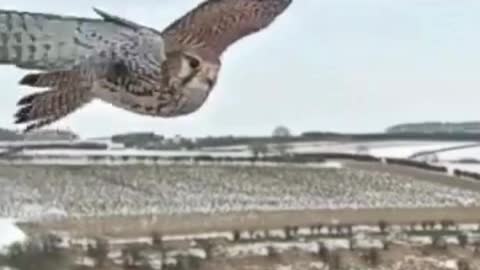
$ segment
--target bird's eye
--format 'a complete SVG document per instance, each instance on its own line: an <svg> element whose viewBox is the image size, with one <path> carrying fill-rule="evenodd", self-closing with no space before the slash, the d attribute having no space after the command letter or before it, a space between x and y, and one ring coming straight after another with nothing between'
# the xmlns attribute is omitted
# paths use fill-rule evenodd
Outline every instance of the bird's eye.
<svg viewBox="0 0 480 270"><path fill-rule="evenodd" d="M193 69L197 69L200 65L200 61L197 59L193 57L189 57L188 59L190 67Z"/></svg>

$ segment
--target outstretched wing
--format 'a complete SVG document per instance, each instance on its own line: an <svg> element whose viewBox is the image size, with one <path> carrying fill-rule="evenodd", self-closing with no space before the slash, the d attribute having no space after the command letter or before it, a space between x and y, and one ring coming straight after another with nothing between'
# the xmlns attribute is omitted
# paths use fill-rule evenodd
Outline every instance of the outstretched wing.
<svg viewBox="0 0 480 270"><path fill-rule="evenodd" d="M270 25L276 17L283 13L289 6L293 0L207 0L166 28L162 33L168 50L182 48L204 48L208 49L217 56L220 56L231 44L244 37L259 31Z"/></svg>
<svg viewBox="0 0 480 270"><path fill-rule="evenodd" d="M164 46L162 37L156 33L146 30L141 30L131 37L114 46L102 48L70 68L58 70L27 74L20 82L20 84L34 87L47 88L49 90L31 94L24 97L17 103L20 107L15 115L15 124L28 124L25 131L37 129L56 121L72 113L79 108L90 102L93 96L100 97L92 91L103 91L108 93L107 102L111 99L124 99L128 100L145 99L152 101L153 89L161 87L160 78L161 80L162 65L166 58L164 51ZM93 88L97 84L101 90Z"/></svg>
<svg viewBox="0 0 480 270"><path fill-rule="evenodd" d="M107 13L98 9L93 9L103 19L95 19L48 14L24 12L5 10L0 10L0 64L13 64L21 68L45 70L60 69L72 66L78 61L87 57L98 48L131 35L136 31L143 28L142 26L130 21Z"/></svg>

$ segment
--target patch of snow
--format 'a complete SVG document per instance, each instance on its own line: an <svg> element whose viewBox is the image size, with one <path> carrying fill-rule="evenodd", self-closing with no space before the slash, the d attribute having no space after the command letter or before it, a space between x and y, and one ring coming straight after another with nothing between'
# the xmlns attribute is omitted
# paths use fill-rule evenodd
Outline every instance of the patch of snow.
<svg viewBox="0 0 480 270"><path fill-rule="evenodd" d="M343 249L349 249L350 245L350 241L347 239L329 238L331 239L326 238L321 240L323 241L322 242L326 248L330 250Z"/></svg>
<svg viewBox="0 0 480 270"><path fill-rule="evenodd" d="M26 237L25 233L18 228L15 223L15 219L5 218L0 218L0 252L4 252L7 247L17 242L21 242L25 241Z"/></svg>
<svg viewBox="0 0 480 270"><path fill-rule="evenodd" d="M352 231L355 233L359 232L372 233L378 233L381 231L379 227L380 226L362 225L356 225L352 227Z"/></svg>
<svg viewBox="0 0 480 270"><path fill-rule="evenodd" d="M267 256L269 252L268 251L268 245L265 243L254 243L252 244L241 244L230 247L225 248L223 251L227 257L238 257L259 256Z"/></svg>
<svg viewBox="0 0 480 270"><path fill-rule="evenodd" d="M325 263L321 262L311 262L310 265L309 265L311 269L315 269L315 270L319 269L320 270L325 268Z"/></svg>
<svg viewBox="0 0 480 270"><path fill-rule="evenodd" d="M458 229L462 231L473 231L480 230L480 225L478 224L461 224L457 225Z"/></svg>
<svg viewBox="0 0 480 270"><path fill-rule="evenodd" d="M108 240L110 244L115 245L122 245L135 243L138 244L150 244L152 238L150 237L140 237L136 238L120 238L110 239Z"/></svg>
<svg viewBox="0 0 480 270"><path fill-rule="evenodd" d="M291 270L293 269L292 265L278 265L274 268L277 270Z"/></svg>
<svg viewBox="0 0 480 270"><path fill-rule="evenodd" d="M343 168L343 164L339 162L327 161L325 163L321 163L317 165L320 167L325 168L334 168L339 169Z"/></svg>
<svg viewBox="0 0 480 270"><path fill-rule="evenodd" d="M178 256L192 256L203 259L206 259L207 257L206 251L202 249L198 248L191 248L187 250L176 250L170 251L166 253L166 256L170 258L174 258Z"/></svg>
<svg viewBox="0 0 480 270"><path fill-rule="evenodd" d="M233 241L233 233L231 232L213 232L211 233L194 234L174 235L164 236L162 239L166 241L185 240L209 239L216 238L224 238Z"/></svg>
<svg viewBox="0 0 480 270"><path fill-rule="evenodd" d="M468 148L458 149L449 151L441 152L437 153L436 155L440 160L447 161L452 161L464 159L476 159L480 160L480 147L470 147Z"/></svg>
<svg viewBox="0 0 480 270"><path fill-rule="evenodd" d="M410 236L408 240L409 240L409 242L413 244L424 245L428 245L432 244L432 238L429 236Z"/></svg>
<svg viewBox="0 0 480 270"><path fill-rule="evenodd" d="M369 152L372 155L380 157L401 158L407 158L416 153L422 152L439 150L445 148L462 146L472 144L469 142L426 142L422 144L409 144L394 146L388 146L370 149Z"/></svg>

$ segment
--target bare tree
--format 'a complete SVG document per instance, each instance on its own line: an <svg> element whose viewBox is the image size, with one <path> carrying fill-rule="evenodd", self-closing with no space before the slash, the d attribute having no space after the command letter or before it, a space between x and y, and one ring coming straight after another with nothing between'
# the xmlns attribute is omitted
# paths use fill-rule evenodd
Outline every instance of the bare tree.
<svg viewBox="0 0 480 270"><path fill-rule="evenodd" d="M285 140L290 137L291 137L291 133L289 129L287 127L283 126L279 126L274 129L272 135L274 142L273 146L272 144L272 149L277 155L284 156L288 155L291 148L291 145Z"/></svg>
<svg viewBox="0 0 480 270"><path fill-rule="evenodd" d="M374 267L376 267L380 265L381 261L381 257L380 252L379 250L375 248L371 248L368 253L367 256L367 260L370 265Z"/></svg>
<svg viewBox="0 0 480 270"><path fill-rule="evenodd" d="M97 267L104 267L108 259L109 246L108 241L105 240L101 238L96 238L95 241L95 245L90 245L88 246L87 255L96 261L95 262L95 263Z"/></svg>
<svg viewBox="0 0 480 270"><path fill-rule="evenodd" d="M384 233L385 235L386 229L387 229L389 225L387 221L383 220L380 220L378 224L379 228L383 235Z"/></svg>
<svg viewBox="0 0 480 270"><path fill-rule="evenodd" d="M460 270L469 270L471 269L469 261L468 261L465 259L459 259L457 262L457 269Z"/></svg>
<svg viewBox="0 0 480 270"><path fill-rule="evenodd" d="M466 234L462 233L457 236L457 237L459 244L462 248L465 248L467 246L468 242L468 236Z"/></svg>
<svg viewBox="0 0 480 270"><path fill-rule="evenodd" d="M266 155L269 151L268 147L265 143L256 141L258 142L253 142L248 145L249 150L252 154L255 159L256 159L260 156L262 156Z"/></svg>
<svg viewBox="0 0 480 270"><path fill-rule="evenodd" d="M330 258L330 251L323 243L319 243L319 246L318 255L323 262L329 262Z"/></svg>
<svg viewBox="0 0 480 270"><path fill-rule="evenodd" d="M293 238L292 229L290 226L285 226L284 229L285 234L285 238L288 240L291 240Z"/></svg>
<svg viewBox="0 0 480 270"><path fill-rule="evenodd" d="M277 138L282 138L291 137L292 135L290 129L284 126L277 126L274 130L272 134L272 137Z"/></svg>
<svg viewBox="0 0 480 270"><path fill-rule="evenodd" d="M334 270L338 270L342 269L342 258L338 251L336 252L335 252L329 256L329 260L328 265L329 265L329 269Z"/></svg>
<svg viewBox="0 0 480 270"><path fill-rule="evenodd" d="M444 219L440 221L441 227L442 225L442 230L448 230L451 224L451 221L446 219Z"/></svg>
<svg viewBox="0 0 480 270"><path fill-rule="evenodd" d="M474 253L478 255L479 253L480 255L480 241L477 241L473 243L474 247Z"/></svg>
<svg viewBox="0 0 480 270"><path fill-rule="evenodd" d="M383 243L383 249L386 250L390 250L390 248L392 244L393 243L389 240L385 240L381 243Z"/></svg>
<svg viewBox="0 0 480 270"><path fill-rule="evenodd" d="M437 249L440 250L446 250L448 245L444 238L442 236L438 235L434 235L433 237L432 235L432 246Z"/></svg>
<svg viewBox="0 0 480 270"><path fill-rule="evenodd" d="M233 240L234 242L238 242L241 238L241 234L239 230L234 230L233 233Z"/></svg>
<svg viewBox="0 0 480 270"><path fill-rule="evenodd" d="M1 254L0 259L0 265L9 267L10 269L25 270L52 270L71 269L74 263L72 254L64 249L59 248L55 245L52 245L51 238L47 237L35 237L30 239L25 243L17 243L12 245L7 249L5 254Z"/></svg>
<svg viewBox="0 0 480 270"><path fill-rule="evenodd" d="M271 259L278 259L280 255L278 251L272 246L268 246L267 249L267 256Z"/></svg>
<svg viewBox="0 0 480 270"><path fill-rule="evenodd" d="M158 247L162 248L163 246L163 239L162 235L158 232L154 231L151 235L152 244L154 247Z"/></svg>
<svg viewBox="0 0 480 270"><path fill-rule="evenodd" d="M206 259L212 259L215 247L215 246L211 241L206 239L205 240L201 239L203 240L198 240L197 243L205 252L206 256Z"/></svg>

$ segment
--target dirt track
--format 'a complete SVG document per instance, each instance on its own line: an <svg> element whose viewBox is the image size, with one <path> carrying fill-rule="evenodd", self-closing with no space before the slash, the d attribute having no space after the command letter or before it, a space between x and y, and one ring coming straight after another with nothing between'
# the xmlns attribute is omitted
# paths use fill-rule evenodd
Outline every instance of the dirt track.
<svg viewBox="0 0 480 270"><path fill-rule="evenodd" d="M380 219L393 224L408 224L425 220L432 220L439 221L443 219L449 219L458 222L476 223L480 221L480 208L443 208L441 209L372 209L354 210L350 209L342 210L311 210L264 212L234 213L210 215L206 214L194 214L171 216L164 215L135 217L84 218L80 220L70 220L59 222L46 223L39 225L35 225L36 229L42 229L69 231L77 235L98 235L124 237L145 236L155 231L165 234L176 234L221 231L230 231L236 229L269 229L282 228L287 225L296 226L308 226L322 224L333 224L337 222L349 224L377 224Z"/></svg>

